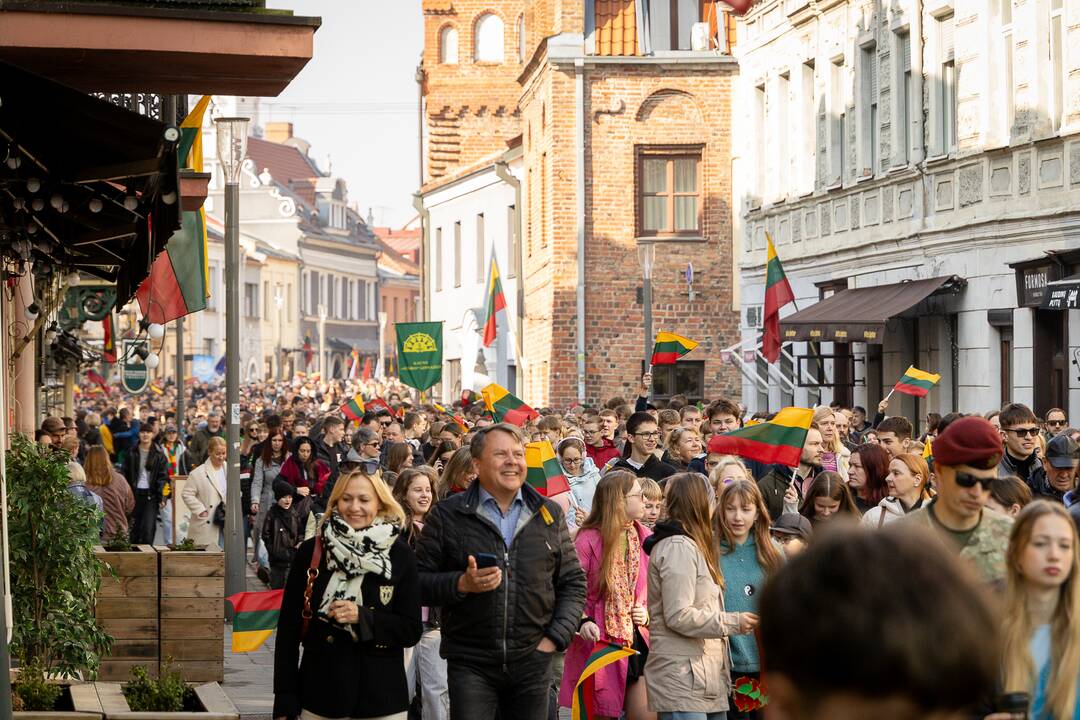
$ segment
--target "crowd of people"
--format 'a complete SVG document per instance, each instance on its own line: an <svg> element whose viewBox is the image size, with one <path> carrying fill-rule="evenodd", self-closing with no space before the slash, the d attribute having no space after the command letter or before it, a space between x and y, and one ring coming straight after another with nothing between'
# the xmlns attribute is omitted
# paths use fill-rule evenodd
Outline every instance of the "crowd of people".
<svg viewBox="0 0 1080 720"><path fill-rule="evenodd" d="M274 666L274 718L548 718L572 704L582 672L599 642L637 651L596 671L590 689L595 717L674 720L762 717L766 701L772 718L1080 718L1080 498L1077 491L1080 432L1059 408L1040 418L1019 402L985 414L927 415L920 429L881 402L873 419L860 407L817 406L795 469L722 453L718 437L769 416L748 417L739 403L726 399L694 404L679 396L653 404L646 375L637 399L614 398L599 408L546 409L522 427L496 422L476 396L467 396L448 410L414 400L402 387L367 388L387 402L350 421L338 408L362 389L345 383L302 380L247 387L242 425L242 492L252 561L267 586L284 589ZM219 388L192 387L185 418L175 417L174 387L142 406L87 394L76 418L45 418L39 438L71 454L72 491L100 499L104 535L127 532L133 542L150 542L158 531L172 537L171 478L186 475L181 500L192 513L187 535L202 544L220 542L226 494L223 398ZM547 498L526 482L525 442L550 441L570 490Z"/></svg>

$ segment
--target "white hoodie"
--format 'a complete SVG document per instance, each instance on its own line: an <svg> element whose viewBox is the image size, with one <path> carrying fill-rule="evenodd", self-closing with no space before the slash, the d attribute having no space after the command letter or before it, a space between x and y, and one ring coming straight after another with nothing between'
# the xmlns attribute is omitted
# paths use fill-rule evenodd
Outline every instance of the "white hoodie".
<svg viewBox="0 0 1080 720"><path fill-rule="evenodd" d="M896 521L904 517L906 513L900 499L890 496L882 499L878 505L872 508L864 514L861 520L861 524L865 527L873 529L879 528L885 524Z"/></svg>

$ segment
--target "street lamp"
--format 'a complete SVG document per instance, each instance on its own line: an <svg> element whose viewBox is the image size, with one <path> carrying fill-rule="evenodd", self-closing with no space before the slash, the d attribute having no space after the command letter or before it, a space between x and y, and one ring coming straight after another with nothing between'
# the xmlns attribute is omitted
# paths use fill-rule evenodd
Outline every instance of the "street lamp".
<svg viewBox="0 0 1080 720"><path fill-rule="evenodd" d="M655 258L655 244L651 242L639 242L637 246L637 255L643 274L643 301L644 323L644 353L643 357L646 361L650 358L653 344L652 311L652 275Z"/></svg>
<svg viewBox="0 0 1080 720"><path fill-rule="evenodd" d="M240 438L239 371L239 180L247 148L248 118L219 118L215 120L217 137L217 156L225 178L225 218L226 352L227 472L225 541L226 575L226 596L245 591L245 553L246 541L242 527L239 447Z"/></svg>

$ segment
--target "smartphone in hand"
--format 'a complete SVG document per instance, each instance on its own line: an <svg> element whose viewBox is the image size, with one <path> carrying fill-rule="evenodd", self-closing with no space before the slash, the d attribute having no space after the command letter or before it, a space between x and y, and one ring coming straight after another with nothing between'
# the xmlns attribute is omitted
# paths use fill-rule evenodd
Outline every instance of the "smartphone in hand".
<svg viewBox="0 0 1080 720"><path fill-rule="evenodd" d="M474 555L478 569L484 569L498 566L498 558L495 554L489 553L475 553Z"/></svg>

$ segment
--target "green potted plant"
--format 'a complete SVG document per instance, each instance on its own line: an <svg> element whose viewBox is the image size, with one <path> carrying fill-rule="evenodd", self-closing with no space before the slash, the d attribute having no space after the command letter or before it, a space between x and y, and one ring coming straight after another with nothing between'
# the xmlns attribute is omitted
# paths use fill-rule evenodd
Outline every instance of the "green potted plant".
<svg viewBox="0 0 1080 720"><path fill-rule="evenodd" d="M127 720L149 720L156 717L166 720L239 720L239 712L217 682L195 685L185 683L179 671L169 662L164 661L156 678L152 677L145 668L134 668L127 683L97 683L102 709L106 719Z"/></svg>
<svg viewBox="0 0 1080 720"><path fill-rule="evenodd" d="M112 640L95 619L95 600L100 581L99 566L94 554L100 527L100 512L68 491L69 476L64 455L14 434L7 457L8 526L13 617L12 654L20 666L13 699L28 712L46 713L49 717L61 710L78 711L75 695L86 696L83 690L73 694L63 683L92 676L99 668L101 656L108 652Z"/></svg>

